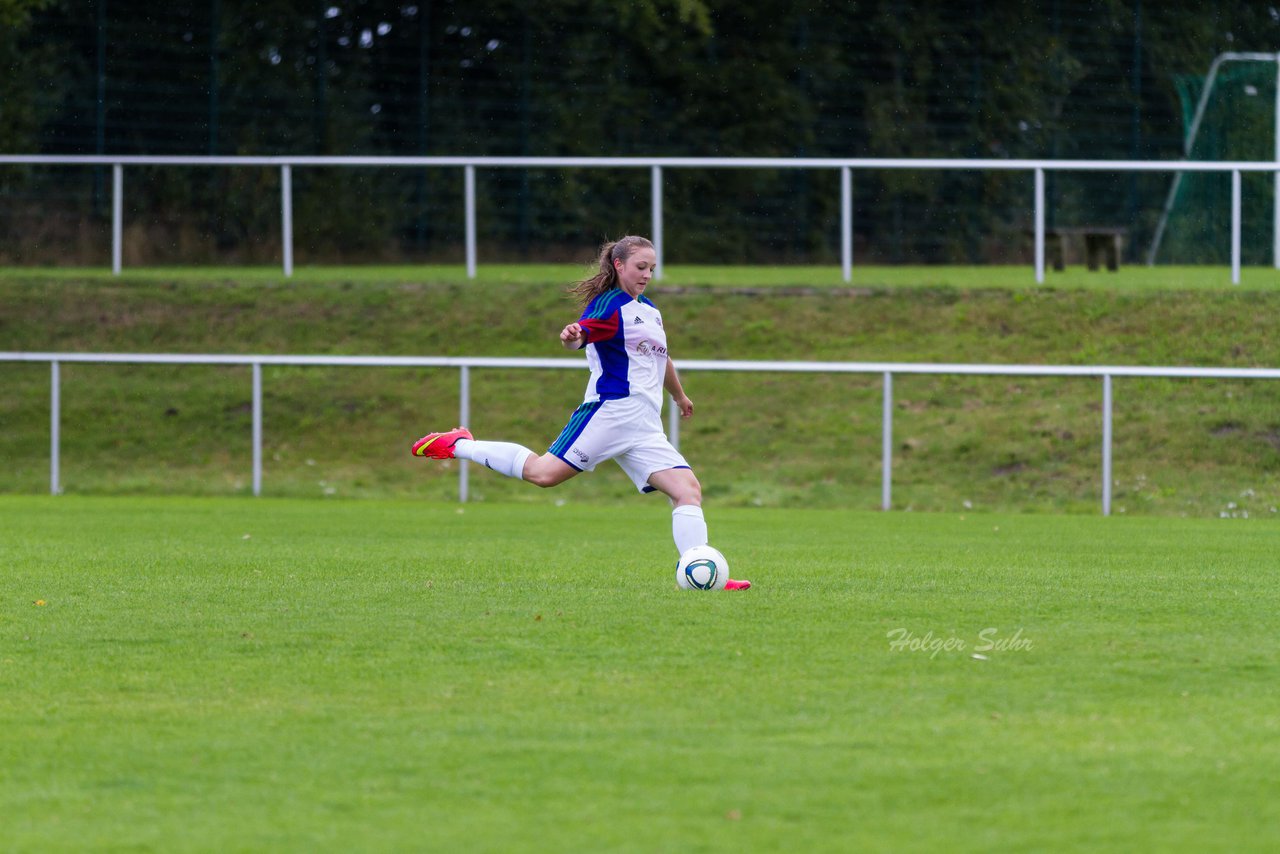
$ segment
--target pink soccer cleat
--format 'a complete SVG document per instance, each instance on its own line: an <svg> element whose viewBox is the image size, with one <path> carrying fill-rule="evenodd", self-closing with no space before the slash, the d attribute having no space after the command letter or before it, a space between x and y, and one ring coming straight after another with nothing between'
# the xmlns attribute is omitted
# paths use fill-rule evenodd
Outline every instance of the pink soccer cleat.
<svg viewBox="0 0 1280 854"><path fill-rule="evenodd" d="M472 435L466 427L458 427L451 431L431 433L416 441L411 448L412 454L416 456L437 459L453 459L456 442L460 439L473 439Z"/></svg>
<svg viewBox="0 0 1280 854"><path fill-rule="evenodd" d="M751 582L747 580L739 580L727 579L724 590L728 591L737 590L745 590L751 588Z"/></svg>

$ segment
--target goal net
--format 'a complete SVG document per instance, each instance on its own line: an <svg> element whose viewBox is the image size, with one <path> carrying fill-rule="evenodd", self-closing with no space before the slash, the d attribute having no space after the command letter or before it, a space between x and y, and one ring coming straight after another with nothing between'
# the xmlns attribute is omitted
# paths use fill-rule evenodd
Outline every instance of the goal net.
<svg viewBox="0 0 1280 854"><path fill-rule="evenodd" d="M1183 114L1184 146L1189 161L1268 161L1276 159L1277 59L1274 54L1240 55L1221 55L1207 76L1183 75L1174 78ZM1184 172L1171 177L1171 188L1148 260L1179 264L1221 264L1230 260L1232 187L1230 172ZM1272 254L1274 179L1272 173L1242 173L1242 264L1270 264Z"/></svg>

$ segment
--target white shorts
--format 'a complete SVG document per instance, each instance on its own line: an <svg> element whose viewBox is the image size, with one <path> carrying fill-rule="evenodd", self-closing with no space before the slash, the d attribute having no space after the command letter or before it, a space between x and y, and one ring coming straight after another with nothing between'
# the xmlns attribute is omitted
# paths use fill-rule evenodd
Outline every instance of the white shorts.
<svg viewBox="0 0 1280 854"><path fill-rule="evenodd" d="M691 468L686 460L672 445L663 431L660 416L647 401L634 397L583 403L575 411L561 434L550 447L549 452L579 471L592 471L598 463L612 458L618 463L641 492L655 491L647 482L652 473L674 468Z"/></svg>

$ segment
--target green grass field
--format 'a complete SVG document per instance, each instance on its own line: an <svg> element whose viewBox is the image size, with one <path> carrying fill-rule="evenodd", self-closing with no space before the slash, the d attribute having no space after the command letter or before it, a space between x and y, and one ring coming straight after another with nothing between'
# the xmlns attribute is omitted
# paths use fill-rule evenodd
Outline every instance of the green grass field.
<svg viewBox="0 0 1280 854"><path fill-rule="evenodd" d="M1257 520L738 509L710 509L712 539L756 586L742 595L676 591L667 507L652 496L613 506L222 499L0 496L0 811L5 851L704 850L1239 850L1272 851L1280 844L1280 807L1273 795L1280 768L1274 524Z"/></svg>

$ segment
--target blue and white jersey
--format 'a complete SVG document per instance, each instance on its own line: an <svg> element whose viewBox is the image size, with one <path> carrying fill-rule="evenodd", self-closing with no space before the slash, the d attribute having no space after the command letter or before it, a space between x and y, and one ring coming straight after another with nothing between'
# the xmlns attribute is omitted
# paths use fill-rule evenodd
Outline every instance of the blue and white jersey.
<svg viewBox="0 0 1280 854"><path fill-rule="evenodd" d="M584 400L588 402L633 397L645 399L660 413L663 403L663 390L667 361L667 342L660 312L650 300L642 295L637 300L618 287L599 295L586 306L578 322L586 333L586 355L591 374Z"/></svg>

